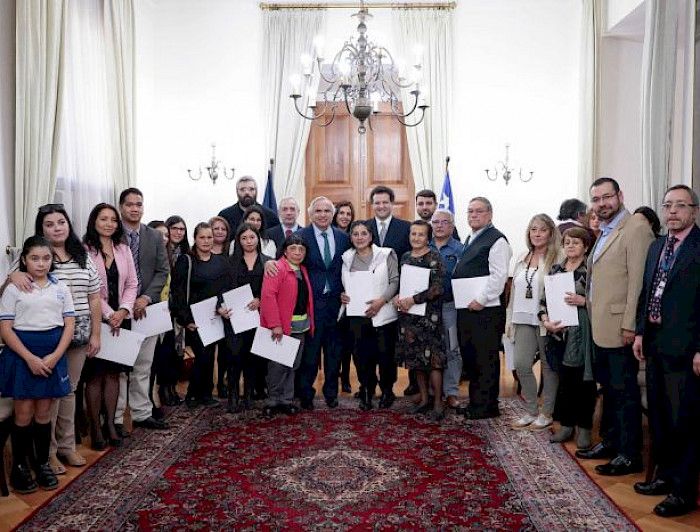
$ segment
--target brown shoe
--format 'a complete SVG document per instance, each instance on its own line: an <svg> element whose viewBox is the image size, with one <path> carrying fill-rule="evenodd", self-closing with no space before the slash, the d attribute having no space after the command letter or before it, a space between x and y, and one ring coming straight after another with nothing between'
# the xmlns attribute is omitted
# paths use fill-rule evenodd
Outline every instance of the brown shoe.
<svg viewBox="0 0 700 532"><path fill-rule="evenodd" d="M86 459L80 454L74 451L70 453L65 455L58 455L58 458L63 462L70 466L75 467L83 467L86 463Z"/></svg>
<svg viewBox="0 0 700 532"><path fill-rule="evenodd" d="M66 468L56 456L49 456L49 464L55 475L62 475L66 473Z"/></svg>
<svg viewBox="0 0 700 532"><path fill-rule="evenodd" d="M446 402L448 406L449 407L453 409L461 408L461 404L457 397L453 395L448 396L448 397Z"/></svg>

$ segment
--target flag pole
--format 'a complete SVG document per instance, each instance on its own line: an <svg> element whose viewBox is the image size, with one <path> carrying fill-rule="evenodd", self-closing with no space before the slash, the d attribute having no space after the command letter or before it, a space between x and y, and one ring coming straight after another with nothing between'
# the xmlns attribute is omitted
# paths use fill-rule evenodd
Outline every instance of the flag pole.
<svg viewBox="0 0 700 532"><path fill-rule="evenodd" d="M449 169L450 157L449 155L448 155L445 160L446 161L445 172L447 173Z"/></svg>

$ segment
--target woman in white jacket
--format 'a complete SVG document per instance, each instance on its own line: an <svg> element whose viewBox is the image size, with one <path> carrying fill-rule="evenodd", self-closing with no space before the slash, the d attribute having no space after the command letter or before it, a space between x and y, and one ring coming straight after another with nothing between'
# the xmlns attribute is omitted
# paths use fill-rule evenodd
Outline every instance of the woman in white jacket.
<svg viewBox="0 0 700 532"><path fill-rule="evenodd" d="M389 248L382 248L372 244L372 233L364 221L355 221L350 227L349 231L352 247L342 255L342 279L345 290L341 295L342 302L341 315L347 312L349 323L350 335L354 346L355 362L360 383L360 409L367 410L372 409L372 400L377 382L377 365L380 373L379 383L382 391L381 407L389 407L393 401L393 394L392 390L395 372L394 349L396 338L397 311L391 303L399 288L398 260L394 251ZM367 294L364 301L352 301L350 294Z"/></svg>
<svg viewBox="0 0 700 532"><path fill-rule="evenodd" d="M515 264L513 272L513 284L507 309L506 326L506 334L514 343L514 363L525 401L526 414L511 424L513 429L524 429L541 430L551 426L558 385L558 376L547 362L544 349L545 330L538 318L539 303L544 293L544 277L548 273L553 265L562 259L561 237L552 219L547 214L536 214L529 222L526 235L527 252L520 257ZM541 413L538 405L537 384L532 368L538 350L542 367L544 400Z"/></svg>

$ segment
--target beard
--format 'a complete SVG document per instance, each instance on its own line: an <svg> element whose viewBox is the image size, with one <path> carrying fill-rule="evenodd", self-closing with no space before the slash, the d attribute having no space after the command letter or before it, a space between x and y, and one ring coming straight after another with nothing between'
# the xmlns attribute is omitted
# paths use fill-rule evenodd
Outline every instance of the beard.
<svg viewBox="0 0 700 532"><path fill-rule="evenodd" d="M239 198L239 202L240 206L244 207L248 207L254 204L255 203L255 199L251 197L247 196L243 196L245 197Z"/></svg>

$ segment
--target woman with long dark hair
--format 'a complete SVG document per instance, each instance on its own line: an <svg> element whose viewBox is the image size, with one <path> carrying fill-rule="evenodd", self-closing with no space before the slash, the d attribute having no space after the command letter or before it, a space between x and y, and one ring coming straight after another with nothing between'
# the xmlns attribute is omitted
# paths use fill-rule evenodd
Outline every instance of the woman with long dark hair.
<svg viewBox="0 0 700 532"><path fill-rule="evenodd" d="M180 255L190 253L190 245L187 236L187 227L183 218L177 215L173 215L166 219L165 224L168 229L169 237L169 244L166 248L170 264L171 272Z"/></svg>
<svg viewBox="0 0 700 532"><path fill-rule="evenodd" d="M96 264L101 283L100 289L102 312L102 317L109 325L113 334L117 334L120 328L129 329L134 304L137 294L138 280L132 253L126 242L119 213L114 206L105 203L101 203L94 207L89 216L86 233L83 240L89 255ZM119 393L119 373L131 371L131 367L103 359L91 358L86 361L83 377L87 383L86 394L89 415L91 423L91 446L97 450L104 449L107 445L100 421L100 415L104 407L106 435L110 444L117 446L122 442L114 426L114 419Z"/></svg>
<svg viewBox="0 0 700 532"><path fill-rule="evenodd" d="M228 397L229 393L226 383L226 377L231 358L230 342L225 338L216 342L217 388L218 397L221 399ZM212 253L226 256L230 255L232 238L230 225L226 219L220 216L215 216L210 218L208 223L211 225L214 238L214 243L212 247Z"/></svg>
<svg viewBox="0 0 700 532"><path fill-rule="evenodd" d="M266 227L267 223L263 209L258 205L252 205L247 208L242 218L241 223L248 223L258 232L260 240L261 250L262 253L269 257L276 257L277 251L275 242L267 236Z"/></svg>

